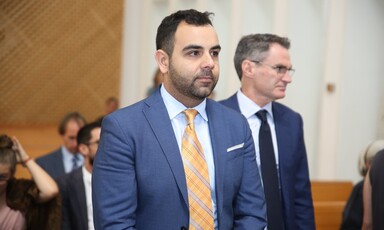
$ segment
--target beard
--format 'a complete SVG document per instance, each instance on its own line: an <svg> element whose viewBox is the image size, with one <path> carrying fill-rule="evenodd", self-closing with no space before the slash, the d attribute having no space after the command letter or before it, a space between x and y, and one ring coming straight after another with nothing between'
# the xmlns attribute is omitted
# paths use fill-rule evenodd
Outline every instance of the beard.
<svg viewBox="0 0 384 230"><path fill-rule="evenodd" d="M178 92L187 97L199 100L203 100L211 94L217 83L218 77L214 75L211 69L202 69L197 75L192 77L185 74L181 74L170 62L169 73L170 79L173 85ZM211 81L205 82L199 82L201 78L207 79L211 79Z"/></svg>

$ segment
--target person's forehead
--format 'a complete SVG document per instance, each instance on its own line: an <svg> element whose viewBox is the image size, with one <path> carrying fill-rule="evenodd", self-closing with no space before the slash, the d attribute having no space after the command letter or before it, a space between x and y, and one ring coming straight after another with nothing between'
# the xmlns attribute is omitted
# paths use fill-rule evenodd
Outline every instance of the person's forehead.
<svg viewBox="0 0 384 230"><path fill-rule="evenodd" d="M215 46L219 44L217 34L213 26L209 24L205 25L192 25L185 22L181 22L178 26L175 35L175 45L181 45L181 46L193 44L196 45L201 45L203 46L208 45Z"/></svg>
<svg viewBox="0 0 384 230"><path fill-rule="evenodd" d="M269 52L271 54L288 54L289 52L289 50L281 45L277 43L273 43L270 45Z"/></svg>
<svg viewBox="0 0 384 230"><path fill-rule="evenodd" d="M79 124L75 122L68 123L66 128L65 131L64 135L66 136L71 135L77 136L77 133L80 129L81 128Z"/></svg>
<svg viewBox="0 0 384 230"><path fill-rule="evenodd" d="M79 124L78 121L71 119L73 120L69 120L66 125L66 131L72 130L71 131L75 130L75 131L81 128L83 126Z"/></svg>
<svg viewBox="0 0 384 230"><path fill-rule="evenodd" d="M274 43L270 45L270 48L267 54L268 54L265 59L267 60L271 59L275 60L290 60L290 57L289 50L277 43Z"/></svg>
<svg viewBox="0 0 384 230"><path fill-rule="evenodd" d="M99 127L92 129L91 133L91 137L94 139L98 139L100 138L101 128Z"/></svg>

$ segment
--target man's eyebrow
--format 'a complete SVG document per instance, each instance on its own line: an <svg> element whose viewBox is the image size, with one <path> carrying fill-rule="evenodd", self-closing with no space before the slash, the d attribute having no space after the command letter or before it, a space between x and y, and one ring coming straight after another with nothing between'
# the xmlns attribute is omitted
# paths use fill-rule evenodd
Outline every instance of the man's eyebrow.
<svg viewBox="0 0 384 230"><path fill-rule="evenodd" d="M203 49L203 47L198 45L189 45L185 47L184 46L183 51L192 50L192 49L194 50L199 49ZM211 46L210 50L217 50L217 49L221 50L221 46L220 45L216 45L212 47Z"/></svg>
<svg viewBox="0 0 384 230"><path fill-rule="evenodd" d="M215 45L217 46L214 46L210 49L212 50L216 50L217 49L221 50L221 46L219 45Z"/></svg>
<svg viewBox="0 0 384 230"><path fill-rule="evenodd" d="M184 46L183 51L185 51L195 49L201 49L204 47L197 45L189 45L185 47Z"/></svg>

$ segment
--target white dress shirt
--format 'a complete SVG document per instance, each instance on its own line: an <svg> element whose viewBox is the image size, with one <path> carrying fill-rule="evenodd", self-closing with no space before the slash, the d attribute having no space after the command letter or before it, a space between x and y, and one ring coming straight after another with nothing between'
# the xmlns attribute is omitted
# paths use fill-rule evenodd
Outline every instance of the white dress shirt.
<svg viewBox="0 0 384 230"><path fill-rule="evenodd" d="M241 113L245 116L250 126L255 146L256 158L257 163L259 167L260 175L263 173L260 170L260 161L259 138L259 131L261 124L261 120L255 115L258 111L263 109L267 111L267 117L268 123L270 127L275 156L277 169L279 165L278 162L278 151L276 135L275 127L272 110L272 103L269 103L262 108L261 108L254 102L246 96L239 90L237 93L237 98L239 105Z"/></svg>
<svg viewBox="0 0 384 230"><path fill-rule="evenodd" d="M89 171L88 172L84 166L82 166L83 180L85 188L85 193L87 210L88 222L88 229L90 230L94 230L93 215L92 196L92 188L91 183L92 179L92 175Z"/></svg>

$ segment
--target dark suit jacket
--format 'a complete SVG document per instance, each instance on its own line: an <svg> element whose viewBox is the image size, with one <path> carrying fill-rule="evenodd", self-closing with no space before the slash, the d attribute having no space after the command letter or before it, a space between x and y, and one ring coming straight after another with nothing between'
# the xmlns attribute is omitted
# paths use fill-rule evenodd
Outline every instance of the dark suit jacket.
<svg viewBox="0 0 384 230"><path fill-rule="evenodd" d="M372 230L384 230L384 204L383 206L384 200L384 181L383 177L384 173L384 150L380 150L375 156L372 161L372 163L369 171L370 181L372 188Z"/></svg>
<svg viewBox="0 0 384 230"><path fill-rule="evenodd" d="M65 174L65 172L63 160L63 155L62 151L60 146L60 148L50 153L40 157L36 159L36 163L42 167L53 179L56 179L61 176Z"/></svg>
<svg viewBox="0 0 384 230"><path fill-rule="evenodd" d="M83 178L82 167L74 170L70 173L65 175L58 179L58 183L62 199L62 230L88 230L88 221L85 188Z"/></svg>
<svg viewBox="0 0 384 230"><path fill-rule="evenodd" d="M363 190L364 180L362 180L354 186L352 191L343 211L342 220L340 230L359 230L362 228L363 218L363 209L364 211L363 202Z"/></svg>
<svg viewBox="0 0 384 230"><path fill-rule="evenodd" d="M277 102L273 102L272 107L278 148L279 160L279 169L283 208L283 214L286 230L293 230L304 229L306 230L315 229L314 214L309 176L306 150L304 141L303 128L303 122L301 116L289 108ZM219 103L221 103L239 112L240 110L236 94L229 98Z"/></svg>
<svg viewBox="0 0 384 230"><path fill-rule="evenodd" d="M187 228L189 224L188 196L185 175L181 155L168 113L159 90L146 99L128 107L119 110L105 117L102 126L101 141L95 159L92 178L93 192L94 219L96 229L178 229ZM255 157L254 145L250 130L246 120L243 116L211 100L207 100L206 108L214 158L216 190L218 228L222 230L237 229L262 229L266 224L266 213L264 197Z"/></svg>

